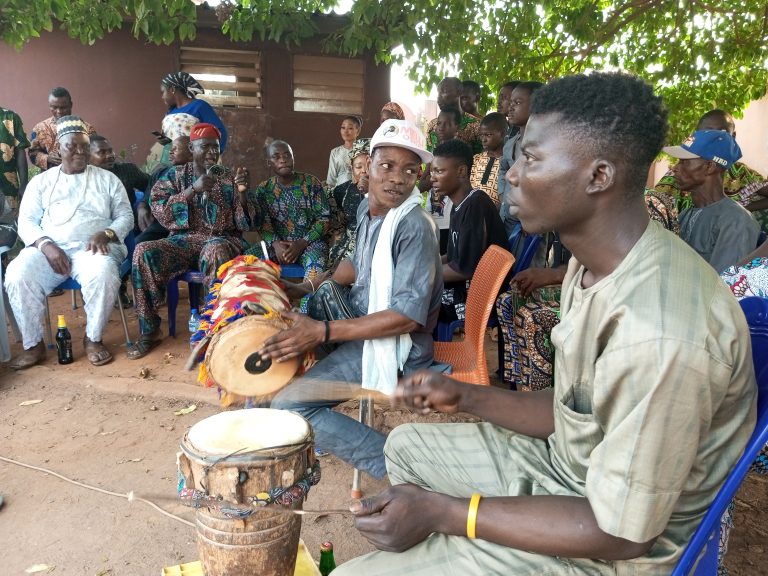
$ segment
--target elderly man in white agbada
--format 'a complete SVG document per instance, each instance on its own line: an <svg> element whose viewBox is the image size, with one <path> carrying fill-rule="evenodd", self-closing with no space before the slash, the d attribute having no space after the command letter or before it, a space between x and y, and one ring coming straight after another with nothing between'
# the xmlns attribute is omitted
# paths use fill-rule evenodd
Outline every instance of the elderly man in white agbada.
<svg viewBox="0 0 768 576"><path fill-rule="evenodd" d="M87 321L84 343L88 360L94 365L107 364L113 357L102 342L102 333L116 299L120 283L119 266L128 254L123 240L133 226L133 216L125 188L113 173L87 164L90 150L86 124L77 116L65 116L58 120L57 127L61 148L61 165L39 174L30 181L20 206L18 234L26 246L8 267L5 284L11 306L22 333L24 351L11 361L10 367L19 370L35 365L45 357L46 349L43 340L43 316L46 312L45 301L49 293L69 276L81 285Z"/></svg>

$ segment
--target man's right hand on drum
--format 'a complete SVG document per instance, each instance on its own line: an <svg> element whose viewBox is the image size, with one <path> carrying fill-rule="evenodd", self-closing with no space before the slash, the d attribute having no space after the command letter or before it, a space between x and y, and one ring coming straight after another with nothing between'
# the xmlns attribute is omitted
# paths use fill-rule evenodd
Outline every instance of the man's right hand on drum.
<svg viewBox="0 0 768 576"><path fill-rule="evenodd" d="M309 350L311 350L325 342L326 327L324 322L314 320L305 315L292 312L282 312L280 316L292 323L291 327L267 339L259 352L262 358L268 358L278 362L282 362L298 356Z"/></svg>

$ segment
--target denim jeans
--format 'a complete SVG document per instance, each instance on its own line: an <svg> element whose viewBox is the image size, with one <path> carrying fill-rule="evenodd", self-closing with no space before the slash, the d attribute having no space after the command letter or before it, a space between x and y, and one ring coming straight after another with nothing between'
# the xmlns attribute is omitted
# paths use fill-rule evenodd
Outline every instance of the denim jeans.
<svg viewBox="0 0 768 576"><path fill-rule="evenodd" d="M361 389L363 341L346 342L315 365L304 375L279 392L272 401L271 408L290 410L299 414L309 421L314 430L316 444L358 469L362 470L376 478L382 478L386 473L383 451L386 436L354 419L333 410L334 407L360 394Z"/></svg>

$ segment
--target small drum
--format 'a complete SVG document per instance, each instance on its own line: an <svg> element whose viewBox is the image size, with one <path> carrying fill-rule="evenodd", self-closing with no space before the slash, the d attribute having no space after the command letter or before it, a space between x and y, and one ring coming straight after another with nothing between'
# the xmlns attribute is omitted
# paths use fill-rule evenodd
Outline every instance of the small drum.
<svg viewBox="0 0 768 576"><path fill-rule="evenodd" d="M209 378L228 392L244 396L264 396L276 392L286 385L297 372L300 362L298 358L279 363L273 363L268 359L264 360L257 352L266 339L288 327L280 317L246 316L213 336L206 352L204 360Z"/></svg>
<svg viewBox="0 0 768 576"><path fill-rule="evenodd" d="M309 486L318 479L310 480L311 475L320 473L316 470L312 430L307 421L293 412L267 409L247 409L220 413L196 423L186 434L180 445L179 470L186 488L193 488L218 505L199 507L196 514L199 552L206 576L289 576L293 574L301 526L301 516L291 513L289 509L301 509ZM227 505L238 512L234 517Z"/></svg>
<svg viewBox="0 0 768 576"><path fill-rule="evenodd" d="M288 327L279 313L290 309L290 302L282 287L279 267L271 262L261 260L251 255L237 257L219 268L218 277L211 289L211 296L201 316L200 332L192 338L199 343L195 352L196 356L206 351L197 380L208 386L218 386L231 394L249 397L270 395L284 387L304 364L312 359L308 357L277 363L262 359L257 351L267 339Z"/></svg>

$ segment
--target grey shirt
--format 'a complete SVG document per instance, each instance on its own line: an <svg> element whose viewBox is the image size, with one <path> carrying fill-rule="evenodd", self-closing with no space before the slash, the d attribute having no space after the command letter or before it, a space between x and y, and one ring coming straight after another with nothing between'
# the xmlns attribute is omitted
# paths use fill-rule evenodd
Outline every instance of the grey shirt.
<svg viewBox="0 0 768 576"><path fill-rule="evenodd" d="M431 217L421 207L416 207L404 216L394 233L393 256L394 269L390 308L418 323L418 328L410 334L413 344L406 366L409 371L427 367L433 362L433 344L432 333L436 325L441 302L441 294L443 286L441 261L439 253L438 231ZM350 290L350 304L360 316L366 315L368 311L369 292L372 258L384 217L371 217L368 212L368 200L364 199L360 204L357 214L357 242L351 261L355 269L356 279Z"/></svg>
<svg viewBox="0 0 768 576"><path fill-rule="evenodd" d="M729 198L723 199L702 208L692 207L685 210L680 214L680 237L688 244L718 272L736 264L756 248L760 230L759 225L748 211Z"/></svg>

